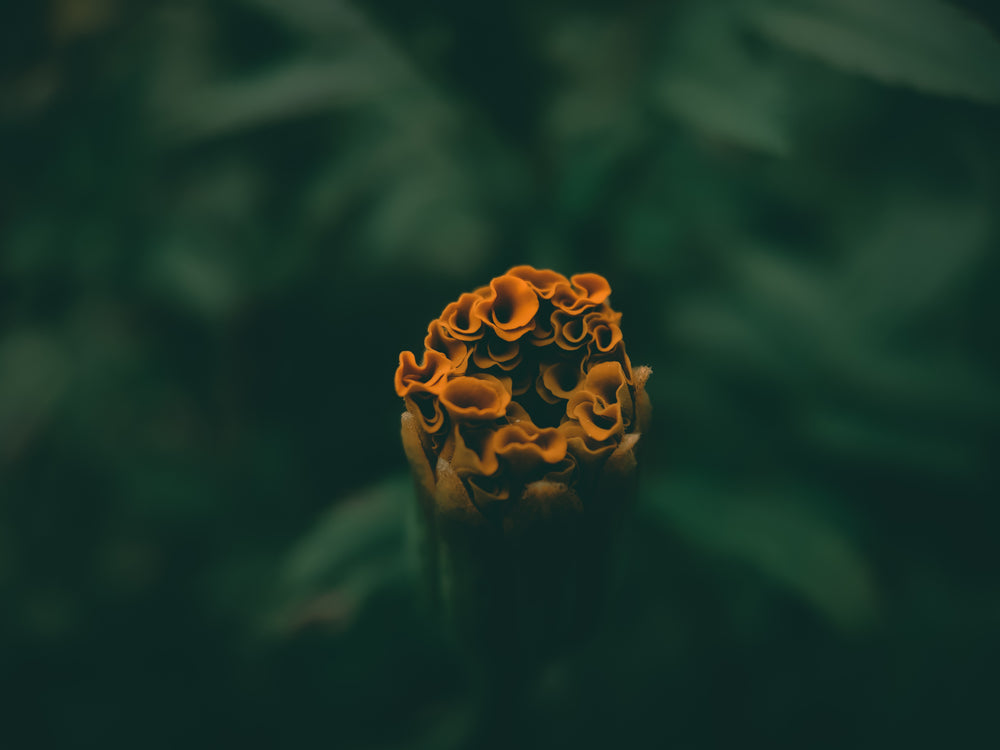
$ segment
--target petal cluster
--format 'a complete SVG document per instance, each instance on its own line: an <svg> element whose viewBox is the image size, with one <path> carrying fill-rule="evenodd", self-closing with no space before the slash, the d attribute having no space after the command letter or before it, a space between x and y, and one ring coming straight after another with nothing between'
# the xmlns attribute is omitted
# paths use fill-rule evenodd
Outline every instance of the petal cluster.
<svg viewBox="0 0 1000 750"><path fill-rule="evenodd" d="M643 385L649 368L633 368L624 348L619 315L609 305L610 286L604 277L589 272L568 277L554 271L520 265L446 306L441 315L429 324L420 360L412 352L402 351L395 377L396 393L404 399L412 428L403 432L420 449L408 445L408 454L421 453L427 460L427 475L443 470L458 478L476 512L487 518L507 518L539 482L558 482L572 492L589 477L599 476L602 466L617 449L633 446L649 414Z"/></svg>

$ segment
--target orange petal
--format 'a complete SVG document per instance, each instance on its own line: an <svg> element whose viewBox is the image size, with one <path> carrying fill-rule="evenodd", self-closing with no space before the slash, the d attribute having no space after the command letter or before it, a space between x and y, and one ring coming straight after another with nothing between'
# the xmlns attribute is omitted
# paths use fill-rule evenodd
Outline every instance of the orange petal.
<svg viewBox="0 0 1000 750"><path fill-rule="evenodd" d="M482 317L477 311L478 304L482 301L482 297L475 293L463 293L458 300L448 305L439 318L454 338L467 341L472 341L481 337L483 333L482 328L483 321Z"/></svg>
<svg viewBox="0 0 1000 750"><path fill-rule="evenodd" d="M540 372L536 388L540 396L549 403L555 403L561 399L568 399L578 386L583 378L583 374L576 362L566 361L559 361L552 363L540 364Z"/></svg>
<svg viewBox="0 0 1000 750"><path fill-rule="evenodd" d="M452 374L463 374L467 367L467 363L471 355L471 349L465 341L455 338L440 319L435 319L428 325L428 333L424 340L424 345L426 349L438 352L446 356L451 363Z"/></svg>
<svg viewBox="0 0 1000 750"><path fill-rule="evenodd" d="M491 476L497 472L499 464L493 445L492 438L495 433L489 430L463 430L456 426L454 430L454 452L451 458L451 464L457 473L464 478L472 475Z"/></svg>
<svg viewBox="0 0 1000 750"><path fill-rule="evenodd" d="M515 360L520 361L520 346L516 341L511 342L500 339L492 339L486 342L486 348L491 358L496 362L501 364L508 363Z"/></svg>
<svg viewBox="0 0 1000 750"><path fill-rule="evenodd" d="M585 315L584 319L594 347L599 351L603 353L611 352L622 340L621 330L617 323L601 312L593 312Z"/></svg>
<svg viewBox="0 0 1000 750"><path fill-rule="evenodd" d="M620 405L616 403L608 406L601 406L592 400L585 400L575 406L570 416L578 421L589 437L599 441L604 441L623 431L624 427Z"/></svg>
<svg viewBox="0 0 1000 750"><path fill-rule="evenodd" d="M554 290L550 299L552 304L560 310L575 315L587 306L585 302L581 304L579 294L574 290L570 284L559 284Z"/></svg>
<svg viewBox="0 0 1000 750"><path fill-rule="evenodd" d="M588 332L584 319L560 310L554 310L550 319L555 332L555 342L559 347L568 351L580 348L587 340Z"/></svg>
<svg viewBox="0 0 1000 750"><path fill-rule="evenodd" d="M626 420L631 420L632 400L622 366L616 362L602 362L593 366L587 374L582 384L572 393L567 402L566 413L569 418L577 420L589 436L596 440L603 441L624 430Z"/></svg>
<svg viewBox="0 0 1000 750"><path fill-rule="evenodd" d="M615 451L617 444L610 440L601 441L590 436L580 423L574 420L567 420L557 428L567 441L567 450L580 464L588 465L597 463L605 459Z"/></svg>
<svg viewBox="0 0 1000 750"><path fill-rule="evenodd" d="M618 395L622 386L627 386L627 382L621 365L617 362L599 362L592 366L586 375L584 387L606 403L614 403L618 401Z"/></svg>
<svg viewBox="0 0 1000 750"><path fill-rule="evenodd" d="M574 456L569 450L568 440L567 442L567 452L564 458L552 467L548 467L544 479L550 482L560 482L569 485L573 483L574 476L577 471L577 462Z"/></svg>
<svg viewBox="0 0 1000 750"><path fill-rule="evenodd" d="M516 424L520 422L525 422L529 423L532 421L530 416L526 410L518 403L512 400L508 406L506 415L510 424Z"/></svg>
<svg viewBox="0 0 1000 750"><path fill-rule="evenodd" d="M557 464L566 456L566 438L555 428L539 428L528 422L503 426L495 432L491 439L493 451L507 462L515 471L524 473L531 470L541 464Z"/></svg>
<svg viewBox="0 0 1000 750"><path fill-rule="evenodd" d="M537 347L543 347L555 341L556 336L555 329L551 321L551 312L546 310L540 310L539 314L536 315L534 328L531 330L529 339L531 344Z"/></svg>
<svg viewBox="0 0 1000 750"><path fill-rule="evenodd" d="M564 276L550 269L536 269L529 265L521 265L511 268L506 275L514 276L527 282L538 295L545 299L550 299L558 285L569 285L569 280Z"/></svg>
<svg viewBox="0 0 1000 750"><path fill-rule="evenodd" d="M616 362L621 365L627 382L633 385L633 369L624 345L624 340L619 341L610 351L605 352L598 350L592 339L588 344L583 364L586 371L600 363Z"/></svg>
<svg viewBox="0 0 1000 750"><path fill-rule="evenodd" d="M610 286L605 278L597 274L592 273L576 274L571 279L571 284L558 285L554 291L551 298L552 304L563 311L574 315L601 304L610 294Z"/></svg>
<svg viewBox="0 0 1000 750"><path fill-rule="evenodd" d="M460 376L447 382L440 394L441 403L454 420L478 421L502 418L511 399L510 387L496 378L486 375Z"/></svg>
<svg viewBox="0 0 1000 750"><path fill-rule="evenodd" d="M586 299L589 303L596 305L605 301L611 293L611 289L609 284L605 277L595 273L581 273L571 277L572 284L583 291L582 297Z"/></svg>
<svg viewBox="0 0 1000 750"><path fill-rule="evenodd" d="M534 328L534 317L539 308L538 296L527 282L514 276L505 275L494 279L490 285L490 293L477 304L476 311L496 332L498 336L509 341L514 340Z"/></svg>
<svg viewBox="0 0 1000 750"><path fill-rule="evenodd" d="M451 363L447 357L436 351L425 351L421 362L418 366L414 354L408 351L402 351L399 358L399 365L395 374L395 387L397 394L401 397L405 397L415 392L427 392L436 393L442 388L446 377L451 368Z"/></svg>
<svg viewBox="0 0 1000 750"><path fill-rule="evenodd" d="M519 343L515 341L506 341L497 337L492 336L479 341L476 345L473 355L473 361L476 366L484 370L493 367L498 367L505 371L514 370L522 360Z"/></svg>

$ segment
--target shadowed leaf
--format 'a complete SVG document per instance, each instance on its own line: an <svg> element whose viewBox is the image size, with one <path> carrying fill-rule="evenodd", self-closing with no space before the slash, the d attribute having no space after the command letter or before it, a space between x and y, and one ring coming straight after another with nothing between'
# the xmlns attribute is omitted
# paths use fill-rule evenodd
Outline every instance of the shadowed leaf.
<svg viewBox="0 0 1000 750"><path fill-rule="evenodd" d="M646 507L648 512L700 548L755 567L759 572L799 596L838 626L850 629L865 626L876 614L877 596L866 561L841 530L811 509L807 498L779 492L763 494L735 491L698 480L664 479L647 484Z"/></svg>
<svg viewBox="0 0 1000 750"><path fill-rule="evenodd" d="M990 103L1000 102L1000 45L987 29L957 9L937 0L804 0L800 2L765 3L750 9L750 20L765 36L792 49L848 71L866 75L889 84L908 86L931 93L960 97Z"/></svg>

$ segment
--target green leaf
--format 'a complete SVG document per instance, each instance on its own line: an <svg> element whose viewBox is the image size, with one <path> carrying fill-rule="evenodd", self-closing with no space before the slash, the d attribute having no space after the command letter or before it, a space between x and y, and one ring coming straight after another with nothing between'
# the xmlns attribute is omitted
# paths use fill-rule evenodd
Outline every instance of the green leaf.
<svg viewBox="0 0 1000 750"><path fill-rule="evenodd" d="M305 35L323 38L328 38L336 34L356 30L364 21L351 4L340 2L327 2L323 0L240 0L243 4L271 14L276 20Z"/></svg>
<svg viewBox="0 0 1000 750"><path fill-rule="evenodd" d="M823 265L788 259L778 249L752 243L734 243L728 262L735 287L717 299L693 296L671 310L670 331L685 346L747 372L756 370L772 381L797 385L799 394L814 391L817 383L828 383L826 394L839 393L866 399L879 410L895 409L937 418L987 420L1000 409L1000 394L984 369L947 351L911 352L893 342L891 334L916 314L959 295L961 281L973 273L985 250L988 222L978 211L928 205L923 213L916 210L888 219L884 230L854 242L858 249L841 264Z"/></svg>
<svg viewBox="0 0 1000 750"><path fill-rule="evenodd" d="M729 7L700 5L679 20L667 45L676 55L653 86L653 99L662 109L712 138L737 146L778 156L787 155L792 147L786 124L785 89L781 72L758 57L750 54L739 35L738 18Z"/></svg>
<svg viewBox="0 0 1000 750"><path fill-rule="evenodd" d="M990 249L994 218L990 207L982 202L945 200L922 196L898 196L873 226L865 226L861 236L847 239L844 244L853 247L843 278L842 297L851 303L841 308L866 329L889 330L905 322L915 314L937 305L943 306L961 296L961 284L972 278Z"/></svg>
<svg viewBox="0 0 1000 750"><path fill-rule="evenodd" d="M936 0L788 0L751 6L749 21L771 40L839 68L873 78L888 84L907 86L930 93L964 98L989 103L1000 103L1000 45L986 28L959 10Z"/></svg>
<svg viewBox="0 0 1000 750"><path fill-rule="evenodd" d="M412 484L409 476L393 476L369 487L352 497L340 502L317 521L315 527L290 549L279 576L277 593L280 603L275 621L279 628L292 629L314 622L343 625L353 620L369 598L406 575L410 569L405 540L405 505L412 500Z"/></svg>
<svg viewBox="0 0 1000 750"><path fill-rule="evenodd" d="M896 467L912 476L936 475L953 479L964 477L974 470L979 451L976 445L976 436L943 431L916 431L911 427L895 425L877 416L830 409L818 409L803 417L803 430L809 440L826 451L869 465L876 464L882 467Z"/></svg>
<svg viewBox="0 0 1000 750"><path fill-rule="evenodd" d="M208 252L200 252L196 242L180 237L167 237L158 253L151 256L148 271L148 283L151 289L178 308L185 309L211 320L225 317L238 307L242 292L236 270Z"/></svg>
<svg viewBox="0 0 1000 750"><path fill-rule="evenodd" d="M658 92L658 100L664 108L680 119L715 138L748 148L779 156L787 155L790 149L790 142L782 124L764 107L760 106L760 97L767 87L765 81L750 82L745 79L713 80L695 76L677 76L664 81Z"/></svg>
<svg viewBox="0 0 1000 750"><path fill-rule="evenodd" d="M70 384L72 364L67 352L54 337L40 331L22 329L0 340L0 465L14 456L43 426L55 410Z"/></svg>
<svg viewBox="0 0 1000 750"><path fill-rule="evenodd" d="M753 493L716 485L696 479L663 479L648 484L645 506L649 513L700 548L754 567L763 575L797 595L839 627L850 629L864 627L876 614L877 594L867 563L845 534L832 523L816 513L808 495L796 492Z"/></svg>
<svg viewBox="0 0 1000 750"><path fill-rule="evenodd" d="M293 61L252 77L215 84L202 84L157 111L159 131L171 142L184 143L215 137L314 114L353 107L361 102L390 94L385 89L387 76L381 76L378 66L381 59L358 57L346 59Z"/></svg>
<svg viewBox="0 0 1000 750"><path fill-rule="evenodd" d="M413 491L409 476L394 476L369 487L348 499L340 501L316 522L315 528L295 545L288 556L284 569L284 580L289 587L302 590L337 581L358 560L392 547L403 538L404 503L411 499Z"/></svg>

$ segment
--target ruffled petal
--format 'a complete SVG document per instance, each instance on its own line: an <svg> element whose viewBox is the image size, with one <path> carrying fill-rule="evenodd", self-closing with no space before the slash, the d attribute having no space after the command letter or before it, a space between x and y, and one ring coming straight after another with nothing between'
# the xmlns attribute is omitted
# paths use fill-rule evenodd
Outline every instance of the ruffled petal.
<svg viewBox="0 0 1000 750"><path fill-rule="evenodd" d="M415 356L409 351L402 351L399 358L399 365L395 374L395 388L398 396L405 398L413 393L420 392L438 393L443 387L446 378L451 368L451 364L447 357L436 351L425 350L421 364L417 364Z"/></svg>
<svg viewBox="0 0 1000 750"><path fill-rule="evenodd" d="M624 427L620 405L616 403L612 405L601 405L593 399L583 399L574 406L572 417L577 420L591 438L601 441L606 440L623 431Z"/></svg>
<svg viewBox="0 0 1000 750"><path fill-rule="evenodd" d="M595 273L584 273L571 276L571 282L577 289L582 290L581 297L585 299L590 303L594 305L602 303L609 297L611 292L610 285L605 277Z"/></svg>
<svg viewBox="0 0 1000 750"><path fill-rule="evenodd" d="M550 318L554 331L556 344L563 350L572 351L581 348L588 340L588 332L586 324L583 318L561 310L554 310Z"/></svg>
<svg viewBox="0 0 1000 750"><path fill-rule="evenodd" d="M580 367L576 362L569 360L563 360L555 362L539 364L539 376L536 381L536 389L540 397L548 403L555 403L570 398L583 379L583 373Z"/></svg>
<svg viewBox="0 0 1000 750"><path fill-rule="evenodd" d="M492 431L480 429L464 429L456 427L453 434L454 440L454 451L450 459L451 464L459 475L464 478L474 475L487 477L495 474L499 468L499 462L495 453L492 439L494 434Z"/></svg>
<svg viewBox="0 0 1000 750"><path fill-rule="evenodd" d="M567 420L557 428L567 440L567 450L576 460L580 464L584 466L591 466L600 463L614 452L617 446L615 442L608 440L599 440L594 438L584 429L580 423L574 420Z"/></svg>
<svg viewBox="0 0 1000 750"><path fill-rule="evenodd" d="M543 464L557 464L562 461L566 454L566 438L555 428L540 428L529 422L502 426L491 436L492 452L501 458L516 472L523 474L529 473Z"/></svg>
<svg viewBox="0 0 1000 750"><path fill-rule="evenodd" d="M594 440L603 441L624 431L626 419L631 420L632 401L628 384L620 364L616 362L603 362L593 366L587 374L583 384L574 391L567 402L566 413L568 417L577 421L587 434Z"/></svg>
<svg viewBox="0 0 1000 750"><path fill-rule="evenodd" d="M554 306L572 315L577 315L604 302L610 294L610 286L604 277L593 273L585 273L572 276L569 284L560 284L556 286L551 297L551 301Z"/></svg>
<svg viewBox="0 0 1000 750"><path fill-rule="evenodd" d="M508 406L506 415L507 419L510 424L516 424L520 422L528 423L532 422L531 418L527 411L518 403L512 400Z"/></svg>
<svg viewBox="0 0 1000 750"><path fill-rule="evenodd" d="M527 282L542 299L550 299L559 285L569 285L569 280L560 273L547 269L537 269L528 265L521 265L511 268L506 275L514 276Z"/></svg>
<svg viewBox="0 0 1000 750"><path fill-rule="evenodd" d="M448 305L441 314L440 320L454 338L466 341L473 341L479 339L483 334L483 319L478 310L478 306L483 300L482 295L475 293L463 293L458 300Z"/></svg>
<svg viewBox="0 0 1000 750"><path fill-rule="evenodd" d="M451 374L463 374L466 370L468 361L473 351L465 340L456 339L440 319L436 319L428 325L428 333L424 340L425 349L435 351L447 357L451 364Z"/></svg>
<svg viewBox="0 0 1000 750"><path fill-rule="evenodd" d="M601 362L593 366L588 372L585 379L584 388L606 403L612 403L617 402L623 389L627 392L627 382L621 365L617 362Z"/></svg>
<svg viewBox="0 0 1000 750"><path fill-rule="evenodd" d="M597 349L592 339L587 346L587 352L583 361L584 370L588 370L600 363L616 362L621 365L627 381L631 384L634 383L634 376L631 362L625 348L623 339L609 351L604 352Z"/></svg>
<svg viewBox="0 0 1000 750"><path fill-rule="evenodd" d="M622 334L616 320L602 312L595 312L585 314L584 319L590 338L591 345L598 351L602 353L610 353L622 340Z"/></svg>
<svg viewBox="0 0 1000 750"><path fill-rule="evenodd" d="M448 381L440 393L440 401L453 420L477 421L494 420L503 417L511 398L509 378L506 383L490 375L480 374L475 376L460 376Z"/></svg>
<svg viewBox="0 0 1000 750"><path fill-rule="evenodd" d="M490 336L481 340L477 343L472 356L473 362L476 366L484 370L493 367L497 367L505 371L514 370L521 362L523 358L518 341L508 341L494 336Z"/></svg>
<svg viewBox="0 0 1000 750"><path fill-rule="evenodd" d="M548 467L544 476L544 480L551 482L556 482L571 485L574 483L574 476L577 471L577 461L570 449L567 440L567 452L563 459L555 465Z"/></svg>
<svg viewBox="0 0 1000 750"><path fill-rule="evenodd" d="M509 341L515 340L532 329L535 324L534 318L539 308L538 296L527 282L514 276L504 275L493 280L490 285L490 292L476 304L476 312L486 324L492 328L500 338Z"/></svg>
<svg viewBox="0 0 1000 750"><path fill-rule="evenodd" d="M544 347L554 342L556 337L556 331L551 320L552 307L546 303L543 307L541 307L535 318L535 326L531 331L527 338L534 347Z"/></svg>

